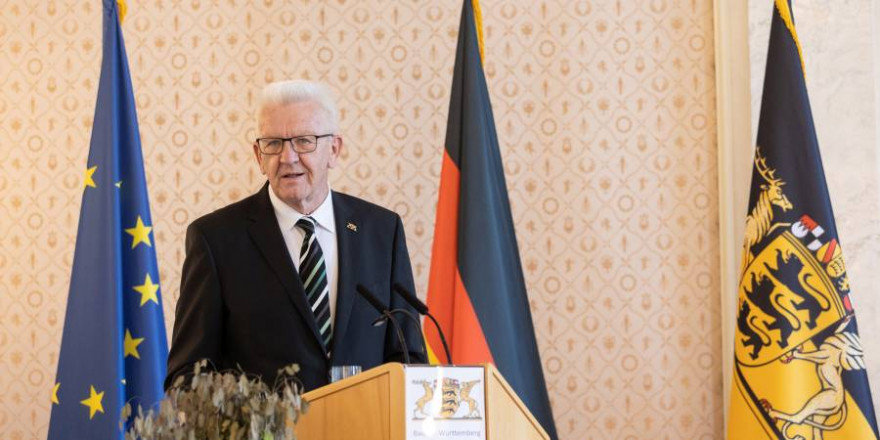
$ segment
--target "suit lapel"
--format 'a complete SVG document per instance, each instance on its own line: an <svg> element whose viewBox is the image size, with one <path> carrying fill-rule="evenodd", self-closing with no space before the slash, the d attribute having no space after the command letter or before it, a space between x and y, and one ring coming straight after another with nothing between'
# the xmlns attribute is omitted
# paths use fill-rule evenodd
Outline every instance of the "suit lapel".
<svg viewBox="0 0 880 440"><path fill-rule="evenodd" d="M357 220L353 209L342 194L334 192L332 199L333 203L337 238L338 271L337 298L336 315L334 325L334 343L343 340L348 326L355 297L355 286L358 278L355 256L360 254L358 250L360 245L357 234ZM334 348L334 354L339 352Z"/></svg>
<svg viewBox="0 0 880 440"><path fill-rule="evenodd" d="M284 287L288 297L292 303L311 330L315 339L327 355L322 343L315 319L305 295L303 286L289 254L276 217L268 195L269 188L267 183L257 195L252 206L250 216L253 222L248 229L250 236Z"/></svg>

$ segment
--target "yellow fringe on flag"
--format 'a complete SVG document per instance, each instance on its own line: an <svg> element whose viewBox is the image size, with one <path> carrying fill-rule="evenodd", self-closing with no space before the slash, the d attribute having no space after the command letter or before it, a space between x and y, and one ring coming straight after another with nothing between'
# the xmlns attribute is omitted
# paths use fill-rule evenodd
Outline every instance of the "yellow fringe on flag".
<svg viewBox="0 0 880 440"><path fill-rule="evenodd" d="M780 15L788 30L789 30L796 45L801 64L804 77L806 79L805 63L804 62L801 45L799 41L796 29L792 18L792 14L788 4L787 0L775 0L776 9L778 10Z"/></svg>
<svg viewBox="0 0 880 440"><path fill-rule="evenodd" d="M477 34L480 53L481 64L484 64L485 59L484 55L483 32L482 19L481 12L478 0L472 0L472 6L474 14L475 20L476 32Z"/></svg>

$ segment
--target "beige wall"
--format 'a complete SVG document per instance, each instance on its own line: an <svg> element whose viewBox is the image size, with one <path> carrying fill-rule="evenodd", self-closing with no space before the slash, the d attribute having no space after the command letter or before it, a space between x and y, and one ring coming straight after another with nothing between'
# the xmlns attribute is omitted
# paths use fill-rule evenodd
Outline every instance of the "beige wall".
<svg viewBox="0 0 880 440"><path fill-rule="evenodd" d="M721 376L712 1L483 1L488 79L540 350L559 432L563 439L716 438L721 429ZM196 217L252 193L262 182L249 150L254 93L269 80L300 76L325 80L340 97L347 149L342 166L332 177L333 186L390 207L403 215L420 294L425 291L460 2L316 1L173 2L131 0L124 28L138 106L153 214L164 306L169 326L177 297L185 226ZM12 0L0 3L0 356L0 438L44 438L47 429L50 394L61 333L100 58L100 12L96 2Z"/></svg>

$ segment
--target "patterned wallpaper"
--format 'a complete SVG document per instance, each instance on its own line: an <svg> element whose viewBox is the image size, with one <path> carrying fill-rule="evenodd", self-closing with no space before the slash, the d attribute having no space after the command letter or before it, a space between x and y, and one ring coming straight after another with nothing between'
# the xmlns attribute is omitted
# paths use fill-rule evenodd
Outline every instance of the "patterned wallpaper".
<svg viewBox="0 0 880 440"><path fill-rule="evenodd" d="M539 0L487 0L482 2L487 52L486 68L537 335L557 425L562 439L707 439L719 436L722 418L712 10L711 1ZM426 286L455 42L461 5L459 1L316 0L130 1L124 28L140 120L161 276L161 288L169 329L178 292L185 226L199 216L255 191L263 183L250 152L254 95L265 82L294 76L325 80L339 96L346 147L342 167L332 175L332 186L392 208L403 216L420 294ZM0 369L0 439L44 438L64 312L100 61L100 3L71 0L0 0Z"/></svg>

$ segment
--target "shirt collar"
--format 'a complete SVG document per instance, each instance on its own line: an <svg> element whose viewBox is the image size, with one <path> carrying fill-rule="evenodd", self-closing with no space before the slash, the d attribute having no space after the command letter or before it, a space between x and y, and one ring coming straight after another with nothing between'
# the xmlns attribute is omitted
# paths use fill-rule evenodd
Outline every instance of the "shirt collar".
<svg viewBox="0 0 880 440"><path fill-rule="evenodd" d="M272 188L268 188L269 197L279 224L282 230L289 230L294 228L298 220L306 215L289 206L279 198L277 196ZM311 215L316 222L318 226L335 235L335 218L332 200L332 189L325 199Z"/></svg>

